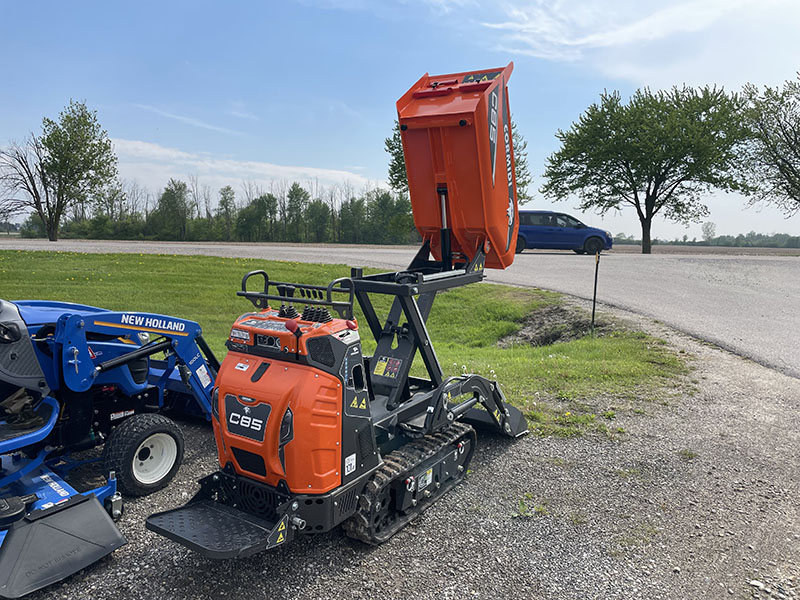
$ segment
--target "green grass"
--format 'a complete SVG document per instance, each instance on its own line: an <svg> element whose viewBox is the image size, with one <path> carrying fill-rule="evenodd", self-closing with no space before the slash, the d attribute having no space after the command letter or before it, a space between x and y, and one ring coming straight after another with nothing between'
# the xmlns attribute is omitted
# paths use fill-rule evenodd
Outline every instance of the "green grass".
<svg viewBox="0 0 800 600"><path fill-rule="evenodd" d="M602 337L589 337L545 347L518 345L502 349L495 344L500 338L518 330L523 317L539 308L560 302L560 296L552 292L478 283L438 295L427 325L446 375L458 375L464 370L499 380L508 399L525 411L538 434L578 435L587 430L616 435L619 428L608 427L614 413L607 405L595 410L588 401L592 398L659 398L660 391L686 369L683 360L668 349L663 342L639 332L618 332ZM326 284L334 278L350 275L348 265L325 265L213 257L135 254L87 254L54 252L0 251L0 295L4 300L45 299L84 303L111 309L159 313L195 320L202 325L205 337L219 358L225 354L224 343L234 318L252 309L250 303L235 295L247 270L265 269L273 280ZM389 298L378 298L375 303L380 317L389 307ZM364 339L364 350L369 354L374 350L374 340ZM415 364L414 373L421 374L421 364ZM369 338L367 327L361 328L365 338Z"/></svg>

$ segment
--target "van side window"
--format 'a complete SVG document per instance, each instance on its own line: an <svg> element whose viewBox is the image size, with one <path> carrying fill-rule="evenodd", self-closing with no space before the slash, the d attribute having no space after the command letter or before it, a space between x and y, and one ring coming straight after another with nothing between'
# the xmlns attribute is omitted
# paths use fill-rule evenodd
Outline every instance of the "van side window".
<svg viewBox="0 0 800 600"><path fill-rule="evenodd" d="M550 215L544 214L538 213L540 214L535 214L531 215L532 217L532 225L539 226L550 226Z"/></svg>

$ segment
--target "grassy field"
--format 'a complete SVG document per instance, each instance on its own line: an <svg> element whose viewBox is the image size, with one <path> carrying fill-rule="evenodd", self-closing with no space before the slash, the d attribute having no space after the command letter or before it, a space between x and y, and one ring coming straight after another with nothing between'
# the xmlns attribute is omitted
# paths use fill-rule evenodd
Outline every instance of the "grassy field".
<svg viewBox="0 0 800 600"><path fill-rule="evenodd" d="M524 409L536 431L546 434L570 435L590 430L614 434L612 423L615 410L645 398L657 398L687 366L660 341L639 332L619 331L603 337L587 337L569 342L539 347L520 345L500 349L496 344L499 339L518 330L524 317L535 310L562 301L557 293L487 284L477 284L439 294L427 325L446 375L474 372L498 380L511 402ZM47 299L83 303L111 309L161 313L194 320L202 325L205 337L219 358L225 355L224 342L234 318L253 308L249 302L235 295L247 270L265 269L272 280L325 284L335 278L350 274L346 265L321 265L212 257L138 254L87 254L0 250L0 299ZM371 339L364 339L365 352L370 354L375 345ZM385 311L389 303L376 301L376 307Z"/></svg>

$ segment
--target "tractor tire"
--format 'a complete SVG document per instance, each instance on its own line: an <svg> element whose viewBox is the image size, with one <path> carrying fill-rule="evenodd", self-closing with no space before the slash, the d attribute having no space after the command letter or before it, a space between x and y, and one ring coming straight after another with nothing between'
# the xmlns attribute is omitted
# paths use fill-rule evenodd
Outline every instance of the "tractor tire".
<svg viewBox="0 0 800 600"><path fill-rule="evenodd" d="M516 254L521 254L523 251L527 246L526 241L522 236L518 235L515 251Z"/></svg>
<svg viewBox="0 0 800 600"><path fill-rule="evenodd" d="M114 428L105 444L104 453L104 465L107 472L113 470L116 474L118 486L121 493L128 496L143 496L164 488L173 478L181 465L184 453L184 440L182 432L174 422L163 415L148 413L133 415Z"/></svg>
<svg viewBox="0 0 800 600"><path fill-rule="evenodd" d="M595 237L590 237L584 244L584 249L585 253L593 256L603 251L604 245L603 241L599 238Z"/></svg>

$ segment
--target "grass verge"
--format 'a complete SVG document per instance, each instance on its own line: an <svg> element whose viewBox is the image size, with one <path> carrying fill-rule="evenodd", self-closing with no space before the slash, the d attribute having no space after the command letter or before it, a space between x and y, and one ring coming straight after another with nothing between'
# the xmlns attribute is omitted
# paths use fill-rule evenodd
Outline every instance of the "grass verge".
<svg viewBox="0 0 800 600"><path fill-rule="evenodd" d="M427 325L445 374L478 373L500 382L508 399L526 412L534 432L567 436L593 431L613 436L622 432L614 425L615 411L633 399L657 397L686 368L684 362L661 341L642 333L622 331L540 347L519 343L500 349L497 341L516 332L527 314L562 303L558 293L488 284L477 284L439 294ZM219 357L225 354L224 342L234 319L253 307L235 294L246 271L264 268L273 280L323 284L350 273L346 265L326 265L214 257L137 254L91 254L21 251L0 251L0 299L46 299L82 303L110 309L160 313L195 320L201 324L208 342ZM389 308L387 297L375 302L380 314ZM375 345L371 339L364 339L365 353L371 353ZM599 397L605 405L596 405Z"/></svg>

